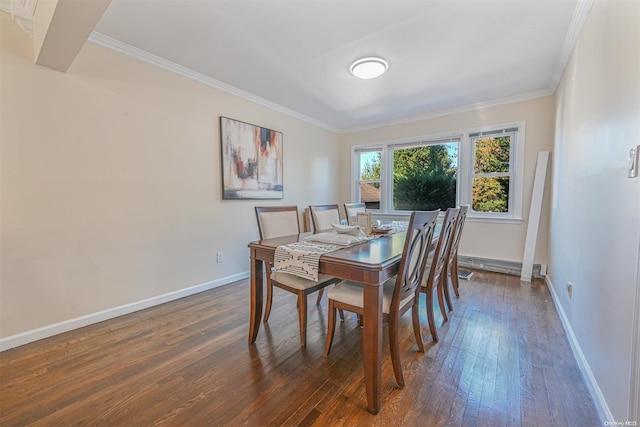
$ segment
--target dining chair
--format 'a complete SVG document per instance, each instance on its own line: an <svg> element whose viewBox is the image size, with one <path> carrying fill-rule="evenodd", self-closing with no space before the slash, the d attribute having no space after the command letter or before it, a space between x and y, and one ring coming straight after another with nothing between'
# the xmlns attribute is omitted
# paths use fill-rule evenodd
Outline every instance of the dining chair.
<svg viewBox="0 0 640 427"><path fill-rule="evenodd" d="M335 223L340 224L339 206L336 204L329 204L327 205L310 205L309 210L312 222L314 233L326 230L331 230L332 228L331 224ZM319 304L323 296L324 289L321 289L317 297L317 304Z"/></svg>
<svg viewBox="0 0 640 427"><path fill-rule="evenodd" d="M263 322L267 322L272 308L273 286L295 294L299 297L297 301L300 335L300 343L302 347L306 346L307 312L307 295L339 281L340 279L320 273L317 281L308 280L297 276L282 272L272 271L273 265L266 262L266 281L267 291L265 312ZM261 240L300 233L297 206L272 206L268 207L255 207L259 231Z"/></svg>
<svg viewBox="0 0 640 427"><path fill-rule="evenodd" d="M433 341L438 342L438 334L435 325L435 320L433 308L433 300L434 286L437 291L439 304L445 323L448 319L443 299L443 281L449 248L451 244L455 222L459 212L459 208L448 208L445 214L436 246L435 251L429 255L428 265L429 274L423 282L420 291L426 294L426 309L429 326Z"/></svg>
<svg viewBox="0 0 640 427"><path fill-rule="evenodd" d="M345 211L347 220L348 220L352 217L356 217L358 213L361 213L366 212L366 207L365 203L346 203L348 204L344 204Z"/></svg>
<svg viewBox="0 0 640 427"><path fill-rule="evenodd" d="M459 212L454 227L452 242L450 247L446 265L446 272L443 278L443 289L446 303L450 311L454 309L453 308L450 297L448 278L450 273L452 287L456 296L459 297L458 258L458 248L467 214L469 207L467 204L459 208Z"/></svg>
<svg viewBox="0 0 640 427"><path fill-rule="evenodd" d="M406 234L402 256L397 275L386 280L383 284L383 298L382 302L383 320L388 322L390 353L396 381L400 387L404 387L404 381L399 354L399 318L411 308L414 334L420 352L425 352L420 329L419 314L419 292L424 275L439 211L435 211L420 211L412 212ZM328 318L328 328L324 356L328 357L335 332L336 310L340 309L355 312L361 319L364 315L364 285L358 282L350 281L344 281L328 292L329 303Z"/></svg>
<svg viewBox="0 0 640 427"><path fill-rule="evenodd" d="M324 230L328 230L332 229L331 223L335 223L339 224L340 222L339 206L336 204L330 204L326 205L313 205L309 206L314 232L317 233Z"/></svg>

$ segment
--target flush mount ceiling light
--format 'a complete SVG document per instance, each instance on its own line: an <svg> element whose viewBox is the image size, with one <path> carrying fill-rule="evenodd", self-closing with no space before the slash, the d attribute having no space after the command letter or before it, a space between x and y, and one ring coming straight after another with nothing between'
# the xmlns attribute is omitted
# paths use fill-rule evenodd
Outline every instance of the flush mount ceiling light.
<svg viewBox="0 0 640 427"><path fill-rule="evenodd" d="M351 66L350 69L351 73L356 77L363 79L371 79L379 77L387 71L388 67L388 63L384 59L377 57L368 57L356 60Z"/></svg>

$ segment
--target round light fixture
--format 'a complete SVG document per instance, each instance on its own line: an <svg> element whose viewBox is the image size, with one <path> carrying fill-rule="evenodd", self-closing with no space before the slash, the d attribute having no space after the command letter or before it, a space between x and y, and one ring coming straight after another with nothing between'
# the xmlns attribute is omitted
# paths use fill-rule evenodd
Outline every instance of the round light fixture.
<svg viewBox="0 0 640 427"><path fill-rule="evenodd" d="M356 77L363 79L371 79L379 77L387 71L388 67L388 63L384 59L377 57L368 57L356 60L351 66L350 69L351 73Z"/></svg>

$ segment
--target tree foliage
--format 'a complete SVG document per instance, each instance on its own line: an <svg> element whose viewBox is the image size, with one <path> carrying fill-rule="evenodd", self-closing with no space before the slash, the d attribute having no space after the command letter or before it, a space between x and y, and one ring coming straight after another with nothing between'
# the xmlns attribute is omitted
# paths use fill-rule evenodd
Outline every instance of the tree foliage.
<svg viewBox="0 0 640 427"><path fill-rule="evenodd" d="M456 168L454 164L454 158L450 153L446 144L394 150L394 210L424 210L445 209L456 204Z"/></svg>
<svg viewBox="0 0 640 427"><path fill-rule="evenodd" d="M393 209L398 210L430 210L439 209L443 210L456 205L456 194L457 154L456 143L421 146L413 148L397 149L393 150ZM475 142L474 174L482 175L473 179L472 194L472 209L481 212L508 212L509 176L481 176L484 174L509 173L510 164L511 136L498 137L480 139ZM377 152L371 159L366 161L361 170L361 180L366 181L375 181L381 178L381 153Z"/></svg>
<svg viewBox="0 0 640 427"><path fill-rule="evenodd" d="M472 206L473 210L481 212L508 212L509 177L479 177L474 179L472 195ZM474 172L478 174L505 173L509 171L510 147L511 139L509 135L504 137L486 138L476 141L475 147Z"/></svg>
<svg viewBox="0 0 640 427"><path fill-rule="evenodd" d="M371 161L367 160L364 165L361 172L361 178L363 181L376 180L380 179L381 173L381 152L376 152L374 157Z"/></svg>
<svg viewBox="0 0 640 427"><path fill-rule="evenodd" d="M509 177L493 177L491 178L475 178L473 185L473 198L472 202L473 210L480 212L508 212Z"/></svg>

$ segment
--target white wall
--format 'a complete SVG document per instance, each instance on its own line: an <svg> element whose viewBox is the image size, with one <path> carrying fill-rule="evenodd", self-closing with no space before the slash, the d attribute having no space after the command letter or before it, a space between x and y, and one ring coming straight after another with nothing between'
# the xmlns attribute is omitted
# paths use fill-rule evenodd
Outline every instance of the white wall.
<svg viewBox="0 0 640 427"><path fill-rule="evenodd" d="M32 42L4 12L0 12L1 43L0 140L0 338L6 337L216 280L220 281L249 271L247 242L258 238L254 209L256 204L297 204L301 209L306 205L337 200L338 180L331 167L340 162L335 134L87 42L67 74L34 65ZM223 115L284 132L284 201L221 201L219 116ZM224 250L225 260L221 265L215 262L215 252Z"/></svg>
<svg viewBox="0 0 640 427"><path fill-rule="evenodd" d="M615 420L620 421L629 420L630 387L633 322L634 302L637 290L640 234L640 181L628 179L626 168L629 149L640 142L640 1L598 1L594 5L556 93L556 132L554 152L550 237L550 262L549 277L586 360ZM564 289L567 282L573 282L573 298L569 299Z"/></svg>
<svg viewBox="0 0 640 427"><path fill-rule="evenodd" d="M486 126L525 121L525 157L523 211L524 223L518 224L475 222L468 217L459 249L461 255L501 260L522 262L527 228L528 217L538 152L551 149L553 142L553 116L554 112L553 97L545 97L536 99L480 109L402 124L355 132L340 135L340 152L342 158L349 159L354 145L388 141L425 135L430 135ZM548 264L548 219L549 193L547 185L540 222L534 263ZM351 178L350 164L342 162L341 179L348 184ZM350 200L350 184L341 186L341 197L346 200Z"/></svg>

